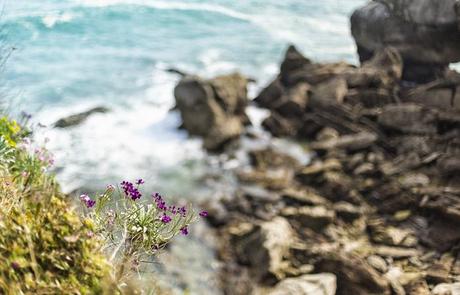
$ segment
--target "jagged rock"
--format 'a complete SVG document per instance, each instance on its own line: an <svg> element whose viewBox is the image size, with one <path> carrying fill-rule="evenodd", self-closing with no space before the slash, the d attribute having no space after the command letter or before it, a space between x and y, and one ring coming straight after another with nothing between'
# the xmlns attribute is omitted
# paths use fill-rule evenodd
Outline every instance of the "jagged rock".
<svg viewBox="0 0 460 295"><path fill-rule="evenodd" d="M418 250L411 248L394 247L386 246L376 246L372 249L374 249L374 253L380 256L393 258L398 259L412 257L420 255L420 253Z"/></svg>
<svg viewBox="0 0 460 295"><path fill-rule="evenodd" d="M456 155L447 155L437 160L437 165L441 173L446 176L453 175L458 175L460 172L460 156Z"/></svg>
<svg viewBox="0 0 460 295"><path fill-rule="evenodd" d="M417 134L434 134L437 132L436 125L436 116L429 110L414 104L401 104L399 105L389 105L383 108L381 113L378 117L378 123L384 128L404 133Z"/></svg>
<svg viewBox="0 0 460 295"><path fill-rule="evenodd" d="M400 80L402 76L403 66L403 61L398 51L393 48L390 47L377 50L370 58L371 59L365 61L360 68L346 71L342 75L347 81L348 86L354 88L374 88L392 89Z"/></svg>
<svg viewBox="0 0 460 295"><path fill-rule="evenodd" d="M313 92L310 104L314 108L316 104L320 104L326 101L331 101L339 103L342 103L348 91L347 81L342 78L332 78L317 85L313 88L312 92Z"/></svg>
<svg viewBox="0 0 460 295"><path fill-rule="evenodd" d="M367 256L367 261L371 267L372 266L375 269L379 271L381 273L386 273L388 269L388 266L386 262L382 257L376 255L372 255L368 257Z"/></svg>
<svg viewBox="0 0 460 295"><path fill-rule="evenodd" d="M297 129L293 122L290 121L275 113L272 113L271 115L262 122L262 126L275 136L279 137L283 137L294 136L296 133Z"/></svg>
<svg viewBox="0 0 460 295"><path fill-rule="evenodd" d="M363 215L363 211L362 208L357 207L352 204L347 202L342 201L334 204L333 207L334 211L336 212L337 216L349 222L353 221L359 218Z"/></svg>
<svg viewBox="0 0 460 295"><path fill-rule="evenodd" d="M106 113L110 111L108 108L104 107L96 107L87 111L72 115L68 116L69 117L62 118L55 122L53 126L59 128L65 128L72 127L78 125L82 123L89 117L94 114L99 113Z"/></svg>
<svg viewBox="0 0 460 295"><path fill-rule="evenodd" d="M454 109L454 97L456 93L456 88L450 85L446 85L446 87L443 87L437 84L443 84L441 83L434 83L434 85L432 86L421 85L415 88L411 89L409 93L405 95L402 99L407 102L411 102L423 105L425 106L438 108L446 110L450 110Z"/></svg>
<svg viewBox="0 0 460 295"><path fill-rule="evenodd" d="M305 57L292 45L290 45L287 50L283 61L280 68L280 75L281 79L285 85L289 85L290 75L295 72L302 69L306 66L313 64L309 59Z"/></svg>
<svg viewBox="0 0 460 295"><path fill-rule="evenodd" d="M285 279L278 283L272 290L264 294L271 295L336 295L336 279L335 275L328 273L323 273L321 274L317 274L305 275L298 277Z"/></svg>
<svg viewBox="0 0 460 295"><path fill-rule="evenodd" d="M204 206L209 213L209 215L207 219L206 219L211 225L216 227L221 226L225 224L229 221L230 218L229 213L224 206L221 200L211 199L205 203Z"/></svg>
<svg viewBox="0 0 460 295"><path fill-rule="evenodd" d="M436 261L427 269L426 274L426 278L429 283L446 283L450 281L450 272L455 261L455 257L449 253L445 253L447 254L442 255L440 259Z"/></svg>
<svg viewBox="0 0 460 295"><path fill-rule="evenodd" d="M294 169L300 166L300 163L297 161L298 160L287 154L277 150L274 148L268 147L270 148L259 149L250 151L249 154L250 159L253 166L258 169L262 169L282 167L289 167Z"/></svg>
<svg viewBox="0 0 460 295"><path fill-rule="evenodd" d="M248 233L239 238L236 242L236 249L239 259L244 263L248 263L253 266L254 275L257 280L263 279L270 275L274 276L279 279L283 277L283 268L285 267L283 260L286 256L295 236L293 230L285 218L277 217L270 221L261 223Z"/></svg>
<svg viewBox="0 0 460 295"><path fill-rule="evenodd" d="M184 128L192 135L204 137L204 145L206 149L213 150L221 148L228 141L237 137L241 134L246 118L244 109L247 103L247 79L239 74L233 74L229 75L221 76L208 80L204 80L195 76L184 76L174 90L174 94L177 108L180 112L182 119Z"/></svg>
<svg viewBox="0 0 460 295"><path fill-rule="evenodd" d="M307 188L303 189L297 189L290 187L282 191L281 195L284 201L288 206L295 205L307 205L311 206L322 205L326 205L330 202L328 200L321 196L315 191L312 189Z"/></svg>
<svg viewBox="0 0 460 295"><path fill-rule="evenodd" d="M259 106L270 109L273 109L276 104L278 103L284 92L284 88L282 84L281 83L280 79L277 78L261 91L260 93L254 100Z"/></svg>
<svg viewBox="0 0 460 295"><path fill-rule="evenodd" d="M460 295L460 283L453 283L451 284L443 283L435 286L432 291L432 295Z"/></svg>
<svg viewBox="0 0 460 295"><path fill-rule="evenodd" d="M353 105L360 104L367 108L381 107L388 104L394 103L395 99L393 94L390 90L381 88L374 89L372 88L370 89L355 89L349 90L345 98L345 101Z"/></svg>
<svg viewBox="0 0 460 295"><path fill-rule="evenodd" d="M337 295L346 295L350 294L359 295L379 294L386 295L391 294L391 291L389 283L386 278L381 275L363 260L355 256L346 256L340 253L330 253L321 257L315 266L318 271L334 273L337 277Z"/></svg>
<svg viewBox="0 0 460 295"><path fill-rule="evenodd" d="M375 51L390 46L395 47L402 55L405 65L405 78L417 81L427 81L435 78L435 71L439 68L444 70L449 63L460 61L460 43L456 41L460 38L460 29L458 23L458 7L455 0L447 0L443 1L431 0L416 1L412 0L385 0L383 1L373 1L355 11L351 18L351 30L358 47L358 52L362 61L369 59Z"/></svg>
<svg viewBox="0 0 460 295"><path fill-rule="evenodd" d="M355 151L368 148L377 141L378 137L375 133L367 132L361 132L356 134L346 135L340 137L318 142L311 143L311 148L315 150L345 149L349 151Z"/></svg>
<svg viewBox="0 0 460 295"><path fill-rule="evenodd" d="M309 99L310 84L305 83L299 83L286 91L288 92L273 106L274 110L284 117L296 117L300 118L304 115Z"/></svg>
<svg viewBox="0 0 460 295"><path fill-rule="evenodd" d="M330 210L323 206L311 206L313 207L306 206L297 208L295 207L289 207L282 209L281 214L287 218L295 220L299 222L303 226L318 231L324 229L328 225L334 221L335 215L334 211Z"/></svg>
<svg viewBox="0 0 460 295"><path fill-rule="evenodd" d="M291 169L279 168L280 169L260 170L242 170L237 172L237 176L240 181L244 183L256 183L261 186L270 189L279 190L284 189L290 186L294 175L293 171Z"/></svg>
<svg viewBox="0 0 460 295"><path fill-rule="evenodd" d="M419 281L414 281L408 284L405 288L407 295L430 295L431 293L428 285L425 280L417 280Z"/></svg>

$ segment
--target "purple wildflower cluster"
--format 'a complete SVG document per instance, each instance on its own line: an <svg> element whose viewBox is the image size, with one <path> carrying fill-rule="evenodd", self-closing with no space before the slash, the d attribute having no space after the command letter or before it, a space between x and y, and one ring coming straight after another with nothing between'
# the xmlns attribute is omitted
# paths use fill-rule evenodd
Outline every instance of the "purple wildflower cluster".
<svg viewBox="0 0 460 295"><path fill-rule="evenodd" d="M80 196L80 200L85 204L87 208L91 208L95 206L96 202L96 201L91 199L87 194L83 194Z"/></svg>
<svg viewBox="0 0 460 295"><path fill-rule="evenodd" d="M172 215L173 216L180 216L180 218L185 218L187 214L187 210L185 206L179 207L173 205L169 206L167 205L162 196L158 193L153 193L152 196L156 205L159 210L163 211L163 215L161 218L161 222L165 223L166 224L172 221L172 217L168 215L168 213ZM189 231L187 226L185 226L180 229L181 234L184 235L188 235ZM200 217L206 217L208 216L208 212L206 211L201 211L199 214Z"/></svg>
<svg viewBox="0 0 460 295"><path fill-rule="evenodd" d="M122 181L121 184L123 190L126 197L130 197L132 200L136 200L141 198L142 195L138 189L138 187L135 187L134 184L128 181ZM136 181L137 186L138 185L142 184L145 182L141 179L140 179Z"/></svg>

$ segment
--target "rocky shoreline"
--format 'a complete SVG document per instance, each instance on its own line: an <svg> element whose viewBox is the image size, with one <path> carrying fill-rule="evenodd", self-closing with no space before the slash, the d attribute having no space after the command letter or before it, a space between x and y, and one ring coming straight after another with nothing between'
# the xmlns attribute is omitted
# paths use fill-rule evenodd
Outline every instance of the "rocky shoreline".
<svg viewBox="0 0 460 295"><path fill-rule="evenodd" d="M220 238L219 257L223 264L221 279L224 294L459 294L460 283L460 74L447 69L442 77L423 84L413 84L403 80L404 60L396 49L389 47L376 51L373 57L358 67L343 62L324 64L311 61L291 46L287 51L278 76L253 100L258 106L270 110L270 116L261 124L274 136L295 139L313 155L311 163L305 166L283 151L269 146L247 151L252 169L240 169L235 173L240 185L234 197L209 202L210 222ZM238 78L239 83L216 83L216 81L235 81L238 74L205 81L195 77L185 77L176 88L176 100L187 130L204 137L205 147L213 151L221 149L229 140L248 135L244 108L249 102L245 93L246 79ZM217 145L205 144L220 135ZM202 132L193 132L193 128L201 128Z"/></svg>

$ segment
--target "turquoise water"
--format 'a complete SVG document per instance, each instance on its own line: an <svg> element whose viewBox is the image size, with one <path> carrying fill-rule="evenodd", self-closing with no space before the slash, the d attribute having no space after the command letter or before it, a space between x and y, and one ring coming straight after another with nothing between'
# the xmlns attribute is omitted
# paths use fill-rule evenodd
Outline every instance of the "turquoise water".
<svg viewBox="0 0 460 295"><path fill-rule="evenodd" d="M94 116L80 126L65 130L41 128L37 135L39 139L50 138L48 145L56 157L56 171L63 188L69 192L79 188L96 189L123 179L145 178L149 188L161 191L166 195L197 201L222 192L218 189L210 194L204 179L210 164L202 149L200 140L188 138L186 134L177 130L179 123L178 115L169 111L173 105L172 91L178 77L165 71L169 66L208 77L237 70L258 80L251 90L252 95L277 73L278 65L288 44L294 43L308 56L318 60L345 60L356 63L354 44L349 33L348 16L354 8L366 2L365 0L211 0L201 1L83 0L79 1L47 0L5 0L3 9L1 34L8 46L16 48L5 67L3 75L8 91L14 98L14 112L26 111L33 114L34 122L49 126L61 117L99 105L109 106L113 112ZM167 273L174 273L174 284L191 288L193 294L218 294L213 275L216 265L213 254L201 234L189 240L179 240L173 250L174 254L165 268ZM206 228L196 228L197 232L205 232Z"/></svg>
<svg viewBox="0 0 460 295"><path fill-rule="evenodd" d="M205 76L210 76L237 70L258 80L252 92L276 75L279 62L288 43L296 44L306 55L319 60L344 60L355 62L355 47L349 33L348 14L366 0L321 0L313 1L235 0L179 1L135 0L76 0L72 1L52 0L35 1L25 0L5 0L3 11L1 33L8 45L16 48L6 66L4 75L8 89L14 93L16 111L23 110L33 114L36 122L49 125L61 117L98 105L106 105L114 111L107 115L95 115L82 126L65 131L48 129L43 132L51 139L50 147L56 154L60 181L68 191L81 187L99 187L101 182L129 178L142 177L153 180L156 186L173 194L187 195L193 185L191 174L199 174L203 154L199 140L187 140L186 134L177 131L178 121L177 114L167 112L173 105L172 89L178 77L163 71L170 66Z"/></svg>

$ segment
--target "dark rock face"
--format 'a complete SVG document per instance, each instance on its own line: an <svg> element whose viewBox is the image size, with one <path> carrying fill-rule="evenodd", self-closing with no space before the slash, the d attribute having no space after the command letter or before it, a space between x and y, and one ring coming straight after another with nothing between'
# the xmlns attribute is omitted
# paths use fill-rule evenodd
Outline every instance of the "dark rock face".
<svg viewBox="0 0 460 295"><path fill-rule="evenodd" d="M54 127L61 128L66 128L75 126L80 124L84 122L87 118L96 113L105 113L109 112L109 109L105 107L96 107L87 111L72 115L69 116L58 120L58 121L54 123Z"/></svg>
<svg viewBox="0 0 460 295"><path fill-rule="evenodd" d="M245 107L247 103L247 79L239 74L233 74L229 75L221 76L208 80L204 80L195 76L185 76L175 88L174 93L177 107L180 112L182 119L184 128L192 135L200 136L204 138L204 147L209 150L213 150L220 149L224 144L233 139L239 137L247 120L245 113Z"/></svg>
<svg viewBox="0 0 460 295"><path fill-rule="evenodd" d="M396 48L403 58L405 66L404 78L411 81L426 82L444 74L448 64L460 61L460 38L459 3L454 0L382 0L372 2L354 12L351 18L351 30L357 44L361 62L368 60L376 51L389 46Z"/></svg>

